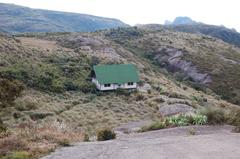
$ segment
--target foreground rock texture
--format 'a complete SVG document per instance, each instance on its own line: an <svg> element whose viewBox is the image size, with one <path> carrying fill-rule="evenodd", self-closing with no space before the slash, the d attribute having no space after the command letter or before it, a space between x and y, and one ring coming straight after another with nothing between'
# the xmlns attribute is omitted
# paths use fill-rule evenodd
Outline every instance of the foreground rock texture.
<svg viewBox="0 0 240 159"><path fill-rule="evenodd" d="M74 146L60 149L46 157L41 159L86 159L126 159L124 158L133 159L179 159L224 159L228 158L235 159L239 158L240 153L239 149L240 139L240 134L232 133L231 132L232 127L228 126L219 126L215 127L207 126L202 126L198 127L187 127L168 129L157 131L131 135L127 136L123 136L115 140L110 141L100 142L81 143ZM189 129L195 129L197 133L193 136L188 135Z"/></svg>

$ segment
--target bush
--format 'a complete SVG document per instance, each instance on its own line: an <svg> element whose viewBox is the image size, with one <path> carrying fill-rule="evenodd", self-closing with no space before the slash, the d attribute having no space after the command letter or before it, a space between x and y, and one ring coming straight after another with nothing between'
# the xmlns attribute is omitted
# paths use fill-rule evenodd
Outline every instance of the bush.
<svg viewBox="0 0 240 159"><path fill-rule="evenodd" d="M240 110L236 110L238 111L235 111L229 114L229 119L228 123L235 126L235 127L233 131L236 132L240 133Z"/></svg>
<svg viewBox="0 0 240 159"><path fill-rule="evenodd" d="M187 117L184 115L178 115L180 116L176 116L170 117L167 119L169 124L175 126L185 126L189 125L189 123Z"/></svg>
<svg viewBox="0 0 240 159"><path fill-rule="evenodd" d="M48 116L53 116L54 114L50 112L29 112L32 114L29 114L30 118L35 121L37 120L46 118Z"/></svg>
<svg viewBox="0 0 240 159"><path fill-rule="evenodd" d="M207 116L199 114L194 114L196 115L182 115L170 117L166 119L167 123L169 123L169 125L175 126L179 126L196 125L202 125L207 124Z"/></svg>
<svg viewBox="0 0 240 159"><path fill-rule="evenodd" d="M130 91L125 89L118 89L114 92L118 95L120 95L129 96L130 95Z"/></svg>
<svg viewBox="0 0 240 159"><path fill-rule="evenodd" d="M114 139L116 138L116 136L115 132L110 129L106 128L108 129L103 129L98 131L97 134L97 139L98 141L102 141Z"/></svg>
<svg viewBox="0 0 240 159"><path fill-rule="evenodd" d="M88 134L84 134L84 138L83 141L85 142L89 142L90 140L89 135Z"/></svg>
<svg viewBox="0 0 240 159"><path fill-rule="evenodd" d="M200 112L201 114L206 116L208 121L208 124L215 125L220 124L224 124L222 123L226 122L226 118L224 110L217 108L213 107L209 107Z"/></svg>
<svg viewBox="0 0 240 159"><path fill-rule="evenodd" d="M21 152L15 152L7 156L2 158L3 159L30 159L30 154L28 152L24 151L19 151Z"/></svg>
<svg viewBox="0 0 240 159"><path fill-rule="evenodd" d="M192 116L193 120L193 125L203 125L207 124L208 118L207 120L207 116L198 114L199 115L194 115Z"/></svg>
<svg viewBox="0 0 240 159"><path fill-rule="evenodd" d="M63 140L59 140L58 143L60 145L65 147L70 146L70 141L67 139L61 139Z"/></svg>
<svg viewBox="0 0 240 159"><path fill-rule="evenodd" d="M38 108L39 106L39 102L35 99L31 97L27 96L24 97L15 101L16 105L15 103L15 108L20 111L25 111L34 110Z"/></svg>
<svg viewBox="0 0 240 159"><path fill-rule="evenodd" d="M166 128L166 124L163 122L156 122L154 123L149 126L144 126L146 127L141 128L140 132L144 132L149 131L158 130Z"/></svg>
<svg viewBox="0 0 240 159"><path fill-rule="evenodd" d="M96 93L97 91L96 85L90 82L86 82L80 85L80 90L84 93Z"/></svg>
<svg viewBox="0 0 240 159"><path fill-rule="evenodd" d="M0 134L5 133L7 132L7 128L4 124L2 120L0 118Z"/></svg>
<svg viewBox="0 0 240 159"><path fill-rule="evenodd" d="M3 106L12 104L12 103L16 98L20 96L20 95L24 89L24 87L19 81L15 80L4 79L0 79L0 102L1 102Z"/></svg>
<svg viewBox="0 0 240 159"><path fill-rule="evenodd" d="M162 122L158 122L154 123L149 126L148 126L141 128L140 132L144 132L149 131L163 129L167 127L188 126L186 125L202 125L207 124L207 117L205 115L197 114L195 115L182 115L174 116L166 118L166 120Z"/></svg>

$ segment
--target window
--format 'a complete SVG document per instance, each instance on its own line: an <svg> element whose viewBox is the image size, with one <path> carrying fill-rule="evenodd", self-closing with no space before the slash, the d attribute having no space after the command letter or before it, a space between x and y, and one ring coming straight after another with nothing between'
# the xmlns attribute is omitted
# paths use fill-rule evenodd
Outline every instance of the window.
<svg viewBox="0 0 240 159"><path fill-rule="evenodd" d="M133 82L128 82L128 85L131 86L133 85Z"/></svg>
<svg viewBox="0 0 240 159"><path fill-rule="evenodd" d="M110 87L112 85L110 84L104 84L104 87Z"/></svg>

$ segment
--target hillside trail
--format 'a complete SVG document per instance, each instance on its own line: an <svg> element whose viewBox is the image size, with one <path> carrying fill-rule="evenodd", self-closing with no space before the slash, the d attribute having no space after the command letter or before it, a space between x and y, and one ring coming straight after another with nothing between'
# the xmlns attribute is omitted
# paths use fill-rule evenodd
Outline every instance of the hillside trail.
<svg viewBox="0 0 240 159"><path fill-rule="evenodd" d="M116 140L112 140L100 142L87 142L77 143L70 147L64 147L57 150L49 155L42 158L43 159L239 159L240 153L239 149L240 141L240 134L232 132L232 126L196 126L180 127L148 132L142 133L133 133L122 135L118 135ZM191 130L195 131L197 135L189 135Z"/></svg>

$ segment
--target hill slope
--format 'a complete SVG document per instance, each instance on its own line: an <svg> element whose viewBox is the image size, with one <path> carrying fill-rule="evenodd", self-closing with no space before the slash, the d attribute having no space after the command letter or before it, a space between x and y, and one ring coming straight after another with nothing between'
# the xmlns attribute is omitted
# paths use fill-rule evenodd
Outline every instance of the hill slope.
<svg viewBox="0 0 240 159"><path fill-rule="evenodd" d="M240 64L240 49L217 39L207 36L195 34L191 34L171 31L163 29L151 31L152 30L144 30L135 28L114 30L107 34L108 37L138 55L140 55L153 61L162 68L165 68L174 73L180 81L188 79L195 82L201 85L196 87L206 86L210 88L225 99L237 104L240 103Z"/></svg>
<svg viewBox="0 0 240 159"><path fill-rule="evenodd" d="M152 24L146 25L141 26L142 28L149 29L157 30L163 28L168 29L172 31L182 32L191 33L202 34L207 35L223 40L223 41L236 46L240 47L240 33L238 32L234 29L230 29L223 26L218 26L205 24L200 22L197 22L188 17L176 17L176 18L173 22L167 21L166 21L165 25Z"/></svg>
<svg viewBox="0 0 240 159"><path fill-rule="evenodd" d="M102 29L121 27L127 26L126 24L116 19L113 19L81 14L61 12L45 10L33 9L25 7L9 4L0 3L0 28L6 31L11 33L34 32L83 32L94 31Z"/></svg>
<svg viewBox="0 0 240 159"><path fill-rule="evenodd" d="M167 28L176 31L186 32L191 33L199 33L211 36L217 38L218 38L230 44L240 47L240 33L237 32L237 31L230 29L227 28L222 26L218 26L202 24L194 24L192 25L186 24L184 25L172 25L164 26Z"/></svg>
<svg viewBox="0 0 240 159"><path fill-rule="evenodd" d="M164 114L162 108L171 108L176 106L179 110L183 106L194 111L209 106L214 106L226 109L240 108L223 100L213 92L207 89L206 93L194 89L185 84L185 78L180 82L175 80L170 72L192 78L196 81L207 85L216 92L222 95L229 95L229 101L237 103L239 99L239 76L238 72L239 49L210 37L181 33L171 32L166 30L156 31L149 31L136 28L121 28L89 33L39 33L14 36L0 35L0 79L21 81L25 86L25 90L14 102L4 105L0 97L0 118L13 133L7 134L6 138L0 140L0 145L6 151L0 151L0 155L11 154L11 151L28 151L35 157L53 150L59 145L69 145L69 142L79 141L85 133L92 135L100 128L108 127L112 128L131 121L159 121ZM99 63L131 63L136 65L141 79L139 90L131 92L118 90L118 91L101 92L97 91L91 81L91 74L92 66ZM5 147L17 141L17 147ZM187 68L181 66L188 66L185 73L183 68ZM237 95L231 95L232 91Z"/></svg>

